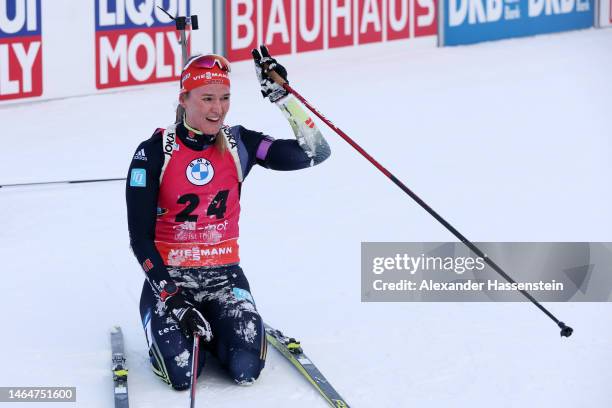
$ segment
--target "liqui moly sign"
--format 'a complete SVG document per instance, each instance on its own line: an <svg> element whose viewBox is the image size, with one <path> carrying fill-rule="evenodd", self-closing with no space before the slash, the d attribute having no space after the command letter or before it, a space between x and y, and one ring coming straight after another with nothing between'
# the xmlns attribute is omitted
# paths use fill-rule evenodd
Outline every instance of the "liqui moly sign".
<svg viewBox="0 0 612 408"><path fill-rule="evenodd" d="M437 0L226 0L226 25L225 32L227 57L233 60L241 60L250 58L250 51L259 44L265 43L274 55L332 48L437 34Z"/></svg>
<svg viewBox="0 0 612 408"><path fill-rule="evenodd" d="M170 18L156 6L160 6L174 16L188 16L190 11L190 0L95 0L96 36L96 87L100 89L159 82L178 80L182 67L182 53L179 41L179 34Z"/></svg>
<svg viewBox="0 0 612 408"><path fill-rule="evenodd" d="M42 49L41 26L41 13L40 0L0 0L0 100L5 100L38 96L42 95L43 86L42 81Z"/></svg>

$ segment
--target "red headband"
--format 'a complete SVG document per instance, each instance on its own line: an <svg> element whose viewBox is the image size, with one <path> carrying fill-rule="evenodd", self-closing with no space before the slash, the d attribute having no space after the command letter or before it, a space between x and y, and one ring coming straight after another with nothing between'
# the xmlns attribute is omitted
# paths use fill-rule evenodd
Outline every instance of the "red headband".
<svg viewBox="0 0 612 408"><path fill-rule="evenodd" d="M181 93L185 93L190 91L195 88L211 84L220 84L230 86L230 81L229 76L230 68L229 63L224 57L212 54L208 54L194 58L185 65L181 77Z"/></svg>

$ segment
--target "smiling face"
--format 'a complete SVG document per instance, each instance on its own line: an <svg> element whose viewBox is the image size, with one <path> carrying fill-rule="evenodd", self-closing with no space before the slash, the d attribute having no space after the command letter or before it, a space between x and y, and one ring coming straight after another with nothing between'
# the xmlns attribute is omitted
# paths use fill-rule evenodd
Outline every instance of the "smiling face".
<svg viewBox="0 0 612 408"><path fill-rule="evenodd" d="M221 84L210 84L192 89L190 92L182 94L179 99L180 103L184 109L186 114L187 123L193 127L208 135L216 135L223 125L225 117L230 107L230 90L229 86Z"/></svg>

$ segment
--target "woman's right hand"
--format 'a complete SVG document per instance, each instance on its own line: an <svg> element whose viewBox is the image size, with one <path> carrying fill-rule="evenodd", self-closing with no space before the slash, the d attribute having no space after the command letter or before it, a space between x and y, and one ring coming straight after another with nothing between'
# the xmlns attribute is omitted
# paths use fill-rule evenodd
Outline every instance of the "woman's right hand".
<svg viewBox="0 0 612 408"><path fill-rule="evenodd" d="M176 321L183 334L188 338L197 333L205 342L210 342L212 339L212 331L210 325L199 311L195 307L195 306L186 299L179 293L167 297L164 302L166 309Z"/></svg>

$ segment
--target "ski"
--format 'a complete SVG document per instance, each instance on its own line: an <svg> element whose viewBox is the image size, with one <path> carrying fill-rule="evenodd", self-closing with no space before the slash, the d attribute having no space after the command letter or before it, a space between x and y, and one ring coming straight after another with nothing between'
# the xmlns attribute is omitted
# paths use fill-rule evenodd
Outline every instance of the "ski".
<svg viewBox="0 0 612 408"><path fill-rule="evenodd" d="M110 334L111 340L112 360L112 364L111 366L113 374L114 390L114 403L115 408L129 408L128 391L128 371L124 351L124 346L122 330L119 326L114 326Z"/></svg>
<svg viewBox="0 0 612 408"><path fill-rule="evenodd" d="M304 353L299 341L293 338L287 337L280 331L265 324L266 336L268 342L285 356L318 391L332 408L348 408L349 406L346 402L332 386L318 369Z"/></svg>

